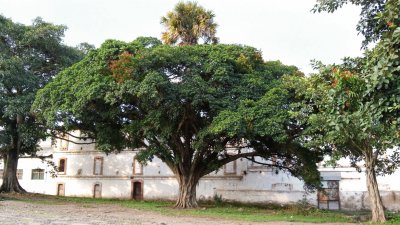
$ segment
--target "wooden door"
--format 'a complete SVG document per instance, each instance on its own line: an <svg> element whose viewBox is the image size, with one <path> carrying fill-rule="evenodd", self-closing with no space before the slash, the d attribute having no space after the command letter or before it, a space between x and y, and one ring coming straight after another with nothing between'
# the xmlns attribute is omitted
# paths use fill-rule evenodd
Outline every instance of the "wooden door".
<svg viewBox="0 0 400 225"><path fill-rule="evenodd" d="M142 200L143 198L142 182L136 181L132 183L133 186L132 191L132 195L133 199L138 200Z"/></svg>

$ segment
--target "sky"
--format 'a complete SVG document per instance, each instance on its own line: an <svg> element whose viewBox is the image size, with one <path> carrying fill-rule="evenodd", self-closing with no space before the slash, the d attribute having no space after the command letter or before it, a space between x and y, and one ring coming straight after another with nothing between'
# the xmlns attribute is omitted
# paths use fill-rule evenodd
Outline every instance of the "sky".
<svg viewBox="0 0 400 225"><path fill-rule="evenodd" d="M314 14L310 12L317 0L197 0L198 4L212 11L216 14L215 20L218 25L217 34L221 43L249 45L261 50L265 60L279 60L285 64L294 65L307 74L312 72L310 61L314 59L327 63L339 63L344 56L360 56L362 36L357 34L356 25L359 18L360 9L354 6L348 5L333 14L323 13ZM87 42L98 47L107 39L116 39L129 42L140 36L150 36L160 38L164 29L159 19L172 9L179 0L0 0L0 14L11 19L15 22L30 24L35 17L41 17L48 22L66 25L68 29L65 34L64 43L75 47L78 43Z"/></svg>

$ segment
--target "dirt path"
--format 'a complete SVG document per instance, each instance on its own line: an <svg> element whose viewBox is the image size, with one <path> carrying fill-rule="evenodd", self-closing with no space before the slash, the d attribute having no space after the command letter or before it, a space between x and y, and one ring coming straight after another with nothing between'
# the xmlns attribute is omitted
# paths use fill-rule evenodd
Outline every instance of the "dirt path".
<svg viewBox="0 0 400 225"><path fill-rule="evenodd" d="M114 205L100 205L64 203L60 204L26 203L28 202L12 200L0 201L0 224L3 225L90 225L124 225L133 224L137 225L141 224L146 225L186 225L190 224L199 225L259 225L263 224L268 225L289 225L293 224L312 225L317 225L314 223L280 222L264 222L266 223L226 220L222 220L213 218L193 217L176 217L163 215L155 212L151 212Z"/></svg>

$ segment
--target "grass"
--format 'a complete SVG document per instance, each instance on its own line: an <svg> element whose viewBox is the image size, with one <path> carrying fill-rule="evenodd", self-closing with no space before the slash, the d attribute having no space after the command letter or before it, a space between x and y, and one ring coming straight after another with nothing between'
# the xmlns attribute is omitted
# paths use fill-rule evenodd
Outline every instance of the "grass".
<svg viewBox="0 0 400 225"><path fill-rule="evenodd" d="M387 224L398 224L396 225L400 224L400 213L397 213L390 212L386 213L386 218L388 219Z"/></svg>
<svg viewBox="0 0 400 225"><path fill-rule="evenodd" d="M217 204L213 202L201 202L199 208L195 209L173 209L174 202L168 201L141 201L110 199L101 199L70 197L62 197L33 194L28 195L3 195L3 199L8 199L24 201L41 204L80 204L86 208L94 207L98 204L110 204L142 210L156 212L170 216L179 216L202 217L225 219L235 220L247 222L255 221L259 222L264 221L279 221L300 222L323 223L337 223L360 222L358 220L361 216L368 217L369 213L368 211L355 212L351 211L334 211L320 210L305 204L286 205L282 206L273 204L263 205L221 202ZM386 214L389 220L386 224L400 224L400 214L392 213Z"/></svg>
<svg viewBox="0 0 400 225"><path fill-rule="evenodd" d="M347 215L343 214L324 210L320 210L313 208L303 208L300 206L288 206L266 205L253 205L234 203L223 203L216 205L210 202L200 202L200 208L194 209L173 209L174 202L166 201L136 201L128 200L106 199L78 198L65 197L64 200L73 202L77 202L86 204L90 203L95 204L114 204L126 207L162 213L163 215L180 216L194 216L236 220L249 221L282 221L305 222L350 222L351 218Z"/></svg>

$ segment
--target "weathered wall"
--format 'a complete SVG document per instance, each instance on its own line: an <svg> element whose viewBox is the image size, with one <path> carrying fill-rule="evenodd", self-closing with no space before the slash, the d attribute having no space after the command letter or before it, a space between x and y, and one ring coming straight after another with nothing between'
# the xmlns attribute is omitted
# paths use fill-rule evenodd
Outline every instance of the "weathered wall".
<svg viewBox="0 0 400 225"><path fill-rule="evenodd" d="M326 180L332 179L336 180L336 179L340 180L339 187L341 209L351 210L368 209L370 206L369 198L366 183L366 179L364 171L358 172L347 166L335 168L320 168L321 174ZM400 170L391 175L377 177L378 185L383 202L386 209L394 211L400 211L400 182L395 182L400 179Z"/></svg>
<svg viewBox="0 0 400 225"><path fill-rule="evenodd" d="M18 169L23 169L24 173L20 183L27 191L31 192L56 195L58 184L64 184L65 195L70 196L94 197L94 185L99 184L102 198L132 198L133 182L140 182L143 189L143 198L148 199L175 199L177 195L178 184L172 172L166 165L156 158L145 166L140 174L134 172L134 158L137 151L124 151L118 154L112 154L106 155L95 150L93 144L87 145L80 145L72 143L62 143L59 139L54 147L50 142L43 143L44 149L40 154L45 155L53 155L51 159L57 166L61 158L67 159L66 174L60 174L55 178L51 177L52 167L39 159L27 158L20 158ZM305 193L302 181L279 170L257 165L246 159L240 159L208 175L201 179L197 187L197 198L202 199L212 199L216 195L225 200L258 203L294 203L306 199L310 204L318 205L316 193ZM321 174L324 180L339 180L339 196L341 208L351 210L369 208L369 203L364 173L359 173L346 165L338 168L320 168ZM392 175L378 178L379 186L384 204L388 210L400 211L400 182L396 182L400 177L400 171ZM94 175L94 161L96 157L103 157L103 169L101 175ZM45 169L45 175L43 180L31 180L31 171L38 168ZM4 165L0 160L0 170ZM79 140L71 138L74 142ZM79 132L74 135L80 136Z"/></svg>

